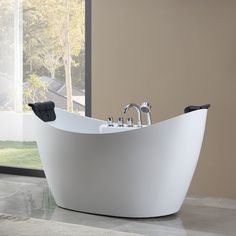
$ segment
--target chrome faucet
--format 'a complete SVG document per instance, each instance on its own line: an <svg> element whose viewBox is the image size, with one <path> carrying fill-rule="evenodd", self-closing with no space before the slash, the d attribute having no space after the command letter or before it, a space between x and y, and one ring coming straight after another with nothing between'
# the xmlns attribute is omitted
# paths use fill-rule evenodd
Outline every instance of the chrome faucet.
<svg viewBox="0 0 236 236"><path fill-rule="evenodd" d="M133 108L131 107L135 108L138 114L138 125L137 123L138 127L142 127L142 126L141 111L138 105L134 104L135 103L131 103L127 105L124 109L124 113L126 114L130 108Z"/></svg>

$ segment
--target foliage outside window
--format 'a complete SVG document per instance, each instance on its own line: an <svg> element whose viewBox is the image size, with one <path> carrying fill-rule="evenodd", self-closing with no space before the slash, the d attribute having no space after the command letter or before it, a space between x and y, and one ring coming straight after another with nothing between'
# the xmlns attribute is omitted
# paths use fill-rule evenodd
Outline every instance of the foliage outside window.
<svg viewBox="0 0 236 236"><path fill-rule="evenodd" d="M84 113L85 80L85 0L4 0L0 2L0 25L1 29L0 42L1 55L0 60L0 79L1 85L7 84L8 88L3 91L0 90L0 110L17 110L15 105L20 99L25 110L27 110L27 102L50 100L54 100L56 106L72 111ZM22 62L17 63L22 66L22 74L20 79L20 71L17 76L16 66L14 66L20 58ZM15 57L18 51L19 56ZM22 44L21 47L16 44ZM34 85L31 84L34 80Z"/></svg>
<svg viewBox="0 0 236 236"><path fill-rule="evenodd" d="M24 81L29 76L35 75L40 76L47 76L54 80L61 80L64 84L61 89L65 88L66 104L67 110L71 112L74 110L73 101L73 86L80 88L80 90L84 91L84 51L85 17L85 11L84 0L25 0L23 6L23 30L24 40L23 44L24 52ZM23 100L28 101L28 99Z"/></svg>

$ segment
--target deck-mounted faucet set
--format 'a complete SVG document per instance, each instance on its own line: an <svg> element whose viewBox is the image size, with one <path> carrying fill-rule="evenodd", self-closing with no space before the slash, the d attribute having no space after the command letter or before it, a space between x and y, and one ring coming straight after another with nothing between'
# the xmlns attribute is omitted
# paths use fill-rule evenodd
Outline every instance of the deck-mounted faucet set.
<svg viewBox="0 0 236 236"><path fill-rule="evenodd" d="M143 126L142 121L142 117L141 113L145 113L147 116L147 125L151 125L152 124L151 111L151 106L149 102L143 102L140 107L136 104L132 103L128 104L124 109L124 114L126 114L130 108L134 108L137 112L138 118L137 123L137 127L141 127ZM119 117L117 122L117 126L120 127L124 127L124 119L123 117ZM111 117L110 116L107 120L107 126L111 127L114 126L113 122L113 118ZM127 120L127 127L133 127L133 118L129 117Z"/></svg>

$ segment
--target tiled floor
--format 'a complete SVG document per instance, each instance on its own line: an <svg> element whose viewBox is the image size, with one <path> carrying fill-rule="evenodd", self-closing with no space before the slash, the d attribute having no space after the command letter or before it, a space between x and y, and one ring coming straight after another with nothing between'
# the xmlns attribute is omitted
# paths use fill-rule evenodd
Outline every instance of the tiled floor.
<svg viewBox="0 0 236 236"><path fill-rule="evenodd" d="M98 227L102 228L111 229L118 231L138 233L148 235L153 235L157 236L161 235L170 236L184 235L205 236L227 235L236 236L236 200L208 198L187 198L181 210L178 214L166 217L146 219L129 219L101 216L76 212L62 209L56 206L45 179L39 178L17 176L0 174L0 213L4 213L27 217L38 218L69 223Z"/></svg>

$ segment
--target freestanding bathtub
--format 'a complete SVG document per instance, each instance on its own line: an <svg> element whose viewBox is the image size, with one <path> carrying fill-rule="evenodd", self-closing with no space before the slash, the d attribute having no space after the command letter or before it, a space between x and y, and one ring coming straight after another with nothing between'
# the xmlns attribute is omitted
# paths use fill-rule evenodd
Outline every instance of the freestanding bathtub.
<svg viewBox="0 0 236 236"><path fill-rule="evenodd" d="M48 183L57 205L66 209L112 216L141 218L168 215L178 212L187 193L200 153L204 133L207 114L207 109L198 110L175 117L147 127L116 133L99 133L99 126L105 123L105 121L84 117L56 108L56 120L51 122L44 122L36 117L37 141L41 158Z"/></svg>

